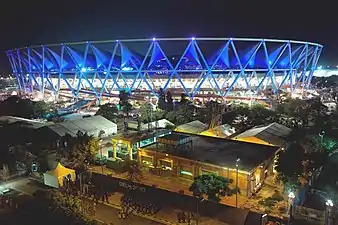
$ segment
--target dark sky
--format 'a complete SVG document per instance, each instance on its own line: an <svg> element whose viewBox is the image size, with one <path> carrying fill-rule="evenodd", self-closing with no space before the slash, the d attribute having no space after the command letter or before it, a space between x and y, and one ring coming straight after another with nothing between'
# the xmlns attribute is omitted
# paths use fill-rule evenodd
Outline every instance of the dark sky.
<svg viewBox="0 0 338 225"><path fill-rule="evenodd" d="M324 49L321 60L322 63L338 64L338 16L336 12L336 5L334 0L295 0L291 1L273 0L268 1L264 0L167 0L87 0L83 1L73 0L30 0L10 0L0 6L0 48L1 52L0 65L1 71L10 67L4 52L7 49L35 44L41 44L58 43L72 41L110 39L154 37L189 37L193 36L206 37L255 37L293 39L318 42L324 45Z"/></svg>

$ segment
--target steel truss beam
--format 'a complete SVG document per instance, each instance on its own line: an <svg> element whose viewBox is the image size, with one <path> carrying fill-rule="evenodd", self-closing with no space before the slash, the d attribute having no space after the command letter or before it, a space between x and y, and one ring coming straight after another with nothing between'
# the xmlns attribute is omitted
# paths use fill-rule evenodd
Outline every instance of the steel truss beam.
<svg viewBox="0 0 338 225"><path fill-rule="evenodd" d="M244 89L257 93L267 88L271 88L274 92L278 92L286 85L292 93L299 88L306 89L310 88L311 80L322 51L323 46L315 43L297 41L266 39L227 38L178 38L164 39L145 39L83 42L36 46L6 51L13 72L16 77L20 91L37 90L43 93L46 88L58 96L61 89L69 89L77 99L82 89L90 91L99 101L104 94L109 94L126 87L130 93L136 89L146 89L155 96L160 86L165 90L172 84L179 85L191 99L205 86L217 95L225 97L232 94L237 88ZM162 41L168 45L172 42L186 43L184 51L179 57L176 63L171 59L173 49L164 50ZM216 56L213 58L204 53L210 50L202 44L207 42L216 42L220 47ZM147 49L142 50L143 54L135 54L128 45L148 42ZM186 75L196 76L195 83L188 83ZM243 43L247 45L248 50L239 47ZM159 83L158 79L165 80L163 84ZM58 53L53 49L59 49ZM110 47L101 47L106 45Z"/></svg>

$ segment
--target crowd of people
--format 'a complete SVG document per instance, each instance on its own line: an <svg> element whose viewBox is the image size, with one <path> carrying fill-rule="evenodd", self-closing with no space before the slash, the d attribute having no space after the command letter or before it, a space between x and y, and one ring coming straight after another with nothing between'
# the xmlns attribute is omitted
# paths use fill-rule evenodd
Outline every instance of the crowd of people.
<svg viewBox="0 0 338 225"><path fill-rule="evenodd" d="M10 196L4 195L0 195L0 208L5 207L16 207L17 209L17 204L15 203L13 203L13 198Z"/></svg>
<svg viewBox="0 0 338 225"><path fill-rule="evenodd" d="M187 223L188 225L192 224L192 221L194 221L196 217L194 213L186 213L181 211L176 213L178 221L178 223Z"/></svg>
<svg viewBox="0 0 338 225"><path fill-rule="evenodd" d="M160 209L160 207L150 200L136 195L133 193L129 193L122 196L120 206L121 204L121 210L118 214L119 219L126 219L129 214L134 212L143 214L152 215L156 214Z"/></svg>

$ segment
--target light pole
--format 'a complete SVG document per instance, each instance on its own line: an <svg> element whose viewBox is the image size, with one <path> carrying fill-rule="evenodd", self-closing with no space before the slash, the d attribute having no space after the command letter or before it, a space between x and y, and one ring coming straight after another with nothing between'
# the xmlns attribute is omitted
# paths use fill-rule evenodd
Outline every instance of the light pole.
<svg viewBox="0 0 338 225"><path fill-rule="evenodd" d="M261 225L266 225L268 221L268 219L267 214L263 214L261 218Z"/></svg>
<svg viewBox="0 0 338 225"><path fill-rule="evenodd" d="M323 130L318 134L321 139L320 148L321 153L323 150L323 140L325 133L325 131Z"/></svg>
<svg viewBox="0 0 338 225"><path fill-rule="evenodd" d="M236 163L236 209L238 206L238 178L239 166L240 158L237 158Z"/></svg>
<svg viewBox="0 0 338 225"><path fill-rule="evenodd" d="M325 219L325 224L328 225L333 225L334 223L334 217L333 219L334 215L333 210L332 210L334 205L332 200L328 199L326 202Z"/></svg>
<svg viewBox="0 0 338 225"><path fill-rule="evenodd" d="M197 200L196 211L196 225L198 225L199 221L199 203L204 201L206 199L202 198L202 199L199 197L197 197L198 202Z"/></svg>
<svg viewBox="0 0 338 225"><path fill-rule="evenodd" d="M293 209L293 204L295 196L294 192L289 192L288 199L288 213L290 217L290 221L291 220Z"/></svg>

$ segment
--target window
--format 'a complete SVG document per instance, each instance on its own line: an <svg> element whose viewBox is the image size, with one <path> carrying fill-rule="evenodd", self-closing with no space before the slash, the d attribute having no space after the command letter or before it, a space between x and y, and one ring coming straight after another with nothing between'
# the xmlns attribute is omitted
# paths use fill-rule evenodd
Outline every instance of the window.
<svg viewBox="0 0 338 225"><path fill-rule="evenodd" d="M154 143L155 143L156 139L156 137L153 137L140 141L140 148L144 147L145 146L150 145Z"/></svg>
<svg viewBox="0 0 338 225"><path fill-rule="evenodd" d="M189 179L193 179L194 175L193 171L193 167L189 166L180 166L179 171L179 176L185 178Z"/></svg>
<svg viewBox="0 0 338 225"><path fill-rule="evenodd" d="M218 175L218 172L216 171L212 171L204 169L201 169L201 175L205 175L212 174Z"/></svg>
<svg viewBox="0 0 338 225"><path fill-rule="evenodd" d="M164 160L163 159L159 160L159 162L160 166L164 167L164 169L168 170L172 170L172 161L170 160Z"/></svg>
<svg viewBox="0 0 338 225"><path fill-rule="evenodd" d="M153 166L153 158L149 156L141 156L141 160L142 164L144 164L146 166Z"/></svg>

